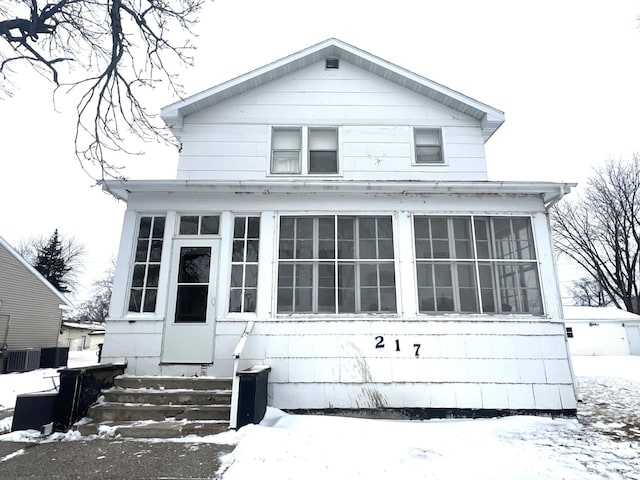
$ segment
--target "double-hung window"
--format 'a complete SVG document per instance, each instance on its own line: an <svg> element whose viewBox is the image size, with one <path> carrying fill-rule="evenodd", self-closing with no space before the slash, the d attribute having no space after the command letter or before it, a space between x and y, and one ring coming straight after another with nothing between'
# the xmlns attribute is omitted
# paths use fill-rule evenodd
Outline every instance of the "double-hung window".
<svg viewBox="0 0 640 480"><path fill-rule="evenodd" d="M278 266L277 313L396 313L396 298L392 220L390 216L328 216L282 216L280 220Z"/></svg>
<svg viewBox="0 0 640 480"><path fill-rule="evenodd" d="M278 174L297 174L301 173L301 151L302 147L301 128L273 128L272 133L271 172Z"/></svg>
<svg viewBox="0 0 640 480"><path fill-rule="evenodd" d="M271 174L338 174L338 133L336 127L274 127L272 131L271 150Z"/></svg>
<svg viewBox="0 0 640 480"><path fill-rule="evenodd" d="M441 130L437 128L414 128L415 154L415 164L444 164L444 159L442 149L442 139Z"/></svg>
<svg viewBox="0 0 640 480"><path fill-rule="evenodd" d="M527 313L538 315L543 313L541 290L531 223L529 217L512 217L462 216L456 217L434 216L414 216L414 227L419 311L423 313L457 312L462 313Z"/></svg>
<svg viewBox="0 0 640 480"><path fill-rule="evenodd" d="M308 146L309 150L308 163L308 172L311 174L338 173L338 164L337 151L338 147L337 140L337 128L308 128Z"/></svg>
<svg viewBox="0 0 640 480"><path fill-rule="evenodd" d="M139 225L136 246L129 299L128 312L155 312L164 233L165 221L165 216L142 216L139 221Z"/></svg>

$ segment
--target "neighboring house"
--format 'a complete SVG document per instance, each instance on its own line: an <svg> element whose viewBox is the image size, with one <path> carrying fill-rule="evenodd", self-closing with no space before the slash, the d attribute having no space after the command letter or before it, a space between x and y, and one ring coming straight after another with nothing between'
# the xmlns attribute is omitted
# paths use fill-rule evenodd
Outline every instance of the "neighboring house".
<svg viewBox="0 0 640 480"><path fill-rule="evenodd" d="M640 315L629 312L613 307L564 306L565 324L571 355L640 355Z"/></svg>
<svg viewBox="0 0 640 480"><path fill-rule="evenodd" d="M17 354L10 353L31 349L52 348L57 346L57 341L62 319L62 310L74 308L72 303L54 287L0 236L0 372L4 372L12 354L15 361L26 362L24 369L38 368L40 356L38 352L36 357L23 355L18 359Z"/></svg>
<svg viewBox="0 0 640 480"><path fill-rule="evenodd" d="M104 339L105 329L104 325L97 324L70 322L66 321L62 323L58 340L58 346L65 347L69 347L69 351L77 351L90 349L97 350L99 344L104 343Z"/></svg>
<svg viewBox="0 0 640 480"><path fill-rule="evenodd" d="M378 415L468 415L525 412L574 414L576 406L548 219L548 209L574 186L566 183L488 181L484 145L504 121L503 112L337 40L330 39L162 109L162 117L182 145L176 180L108 180L103 187L127 203L102 361L128 361L127 374L233 376L235 354L241 354L240 367L269 364L269 405L292 411L328 411Z"/></svg>

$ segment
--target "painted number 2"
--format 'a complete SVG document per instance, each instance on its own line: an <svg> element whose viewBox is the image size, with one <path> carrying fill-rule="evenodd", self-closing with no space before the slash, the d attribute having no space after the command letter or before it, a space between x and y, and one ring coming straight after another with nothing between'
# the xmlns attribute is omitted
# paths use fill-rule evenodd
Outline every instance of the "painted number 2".
<svg viewBox="0 0 640 480"><path fill-rule="evenodd" d="M377 349L381 348L385 348L384 337L382 336L376 336L375 338L376 342L375 347ZM415 352L415 356L418 358L421 345L421 344L417 343L413 344L414 352ZM400 341L399 339L395 339L395 349L396 353L401 351L400 345Z"/></svg>

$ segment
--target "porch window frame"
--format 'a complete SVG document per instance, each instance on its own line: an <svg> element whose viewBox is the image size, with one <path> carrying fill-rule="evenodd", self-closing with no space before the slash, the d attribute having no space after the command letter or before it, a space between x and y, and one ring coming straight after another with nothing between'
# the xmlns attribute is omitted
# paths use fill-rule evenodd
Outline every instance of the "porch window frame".
<svg viewBox="0 0 640 480"><path fill-rule="evenodd" d="M422 316L447 315L495 315L499 316L510 315L541 317L546 315L545 299L533 219L531 215L523 214L473 214L469 213L461 214L439 213L413 213L411 224L414 253L416 306L418 314ZM528 259L500 258L496 255L484 257L478 254L478 242L476 226L476 219L489 219L490 236L487 241L493 241L494 245L488 245L488 253L496 248L496 239L494 235L494 219L526 219L528 223L529 242L527 248L534 253L533 257ZM507 310L501 301L503 288L500 283L497 270L501 266L528 265L535 270L537 285L537 293L540 304L540 312L529 312L522 310ZM437 310L436 300L434 297L434 310L421 309L420 280L419 265L445 265L449 267L454 306L454 310ZM426 257L418 256L416 232L416 218L438 218L447 220L449 257ZM476 311L463 311L460 307L460 283L457 277L458 273L457 266L463 264L473 265L473 288L475 292ZM467 219L470 227L470 239L471 257L457 257L451 250L455 248L456 238L453 234L452 219ZM480 266L491 268L491 292L493 296L494 306L493 311L485 311L483 304L483 289L487 290L481 281ZM529 290L521 281L516 288L520 299L522 290ZM433 235L430 238L433 243ZM433 288L437 288L434 282ZM433 275L435 280L435 271Z"/></svg>
<svg viewBox="0 0 640 480"><path fill-rule="evenodd" d="M274 272L273 297L273 309L276 318L300 317L311 318L359 317L374 318L397 318L400 314L400 292L399 287L400 281L397 229L397 222L393 212L345 212L338 214L331 212L320 212L306 213L289 212L279 214L276 218L276 233L274 245L274 259L276 263L276 268ZM338 231L338 223L340 218L389 218L391 227L392 258L341 258L338 249L339 236ZM311 311L279 311L278 306L281 268L283 264L290 264L297 265L308 264L312 266ZM281 227L283 218L291 218L298 219L311 218L314 223L314 229L312 234L313 252L312 257L303 259L289 258L281 258L280 250L282 236ZM378 311L364 310L358 305L361 300L361 290L363 286L360 277L360 264L376 264L377 283ZM333 311L318 311L319 279L319 264L330 265L334 267L333 275L334 305ZM353 265L354 271L354 312L340 312L340 298L339 269L340 265ZM333 258L322 259L315 256L321 238L315 226L321 218L333 218L334 229L333 234ZM382 306L380 300L380 288L387 287L380 282L380 272L378 265L391 265L393 273L394 308L390 310L381 310ZM354 253L352 257L356 257L358 238L354 237ZM359 230L359 224L354 229ZM293 305L295 310L295 299Z"/></svg>
<svg viewBox="0 0 640 480"><path fill-rule="evenodd" d="M195 238L208 237L220 237L221 235L220 231L221 227L221 213L216 211L217 212L179 212L176 214L175 229L175 237L180 238L191 237ZM183 217L198 217L198 229L197 233L181 233L181 221ZM203 217L218 217L218 226L217 233L201 233L202 227Z"/></svg>
<svg viewBox="0 0 640 480"><path fill-rule="evenodd" d="M136 216L135 229L135 239L132 246L130 268L129 267L127 286L127 301L124 306L126 316L156 316L161 305L160 292L162 287L161 283L163 266L162 261L166 245L167 226L169 222L167 212L158 212L140 213ZM142 218L152 218L149 230L149 237L140 237L142 222ZM140 307L136 310L131 310L132 297L134 290L142 290L140 301ZM155 297L153 310L145 310L145 302L147 299L147 295L151 290L155 291ZM147 240L148 244L146 250L144 261L140 260L136 260L140 247L140 240ZM157 274L156 285L148 285L149 281L149 269L150 265L157 266ZM142 280L142 285L134 285L136 274L136 267L144 266L144 274ZM160 250L158 260L151 260L153 241L160 241ZM163 218L162 235L155 237L153 232L156 222L156 218Z"/></svg>
<svg viewBox="0 0 640 480"><path fill-rule="evenodd" d="M258 213L239 213L232 215L232 219L230 231L231 245L229 264L228 299L228 303L226 311L226 316L232 316L248 314L256 315L259 283L258 285L260 265L260 244L262 241L262 216ZM241 298L240 310L231 310L232 294L235 289L241 292ZM241 282L241 286L233 286L233 273L234 267L242 267ZM257 219L258 229L257 237L249 237L249 219ZM247 260L248 241L256 241L255 260ZM247 286L247 267L255 267L255 285L251 286ZM244 232L243 237L236 237L236 219L244 218ZM253 309L247 310L245 304L247 300L246 295L248 288L254 291ZM234 260L234 255L236 242L242 242L242 260Z"/></svg>

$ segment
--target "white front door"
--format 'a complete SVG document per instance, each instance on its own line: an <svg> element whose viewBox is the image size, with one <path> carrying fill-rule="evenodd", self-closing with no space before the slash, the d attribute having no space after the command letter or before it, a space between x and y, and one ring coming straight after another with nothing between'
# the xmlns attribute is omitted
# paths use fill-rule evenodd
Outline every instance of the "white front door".
<svg viewBox="0 0 640 480"><path fill-rule="evenodd" d="M219 239L180 239L173 242L167 314L164 330L162 356L162 363L186 363L203 364L212 363L214 358L215 310L218 268Z"/></svg>

